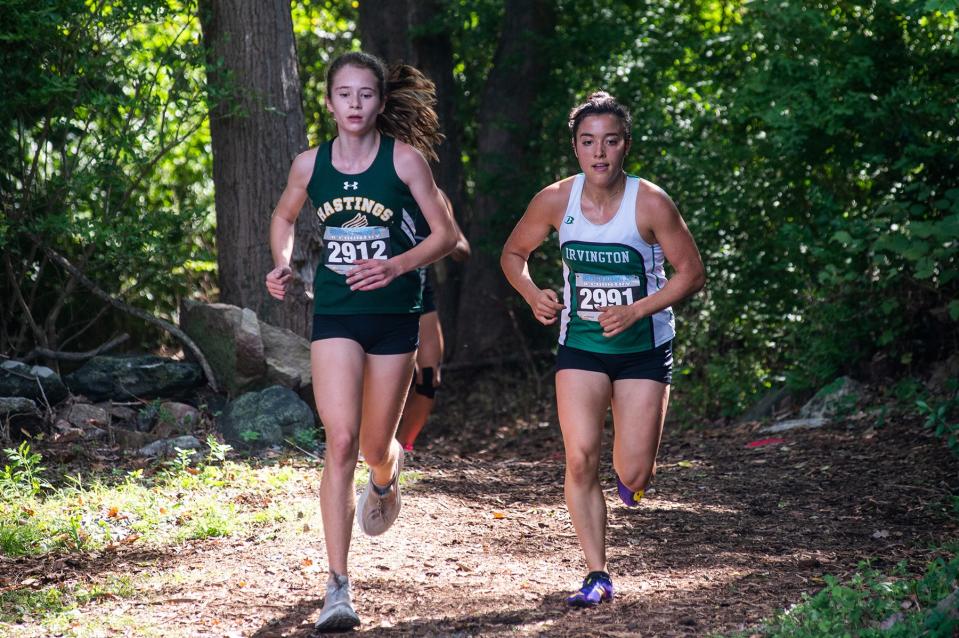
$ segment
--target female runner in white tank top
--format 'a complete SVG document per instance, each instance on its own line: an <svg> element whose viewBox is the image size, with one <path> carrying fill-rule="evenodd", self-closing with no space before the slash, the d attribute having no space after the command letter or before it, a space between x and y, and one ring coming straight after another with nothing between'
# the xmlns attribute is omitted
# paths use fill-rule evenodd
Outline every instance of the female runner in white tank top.
<svg viewBox="0 0 959 638"><path fill-rule="evenodd" d="M524 297L538 321L549 326L561 318L560 343L557 359L556 393L566 458L565 487L566 502L589 570L582 587L566 600L570 606L592 606L613 598L613 585L607 570L605 538L607 511L598 472L603 427L607 410L612 406L615 434L612 456L620 497L627 506L636 507L654 471L669 396L674 328L671 305L701 289L706 279L698 248L674 204L663 190L648 181L626 175L622 167L631 142L631 119L626 109L602 91L571 111L569 122L573 145L582 173L545 187L533 199L504 246L500 264L511 284ZM559 233L564 270L564 297L561 303L555 291L538 287L530 277L527 258L555 228ZM663 262L668 261L676 272L667 282Z"/></svg>

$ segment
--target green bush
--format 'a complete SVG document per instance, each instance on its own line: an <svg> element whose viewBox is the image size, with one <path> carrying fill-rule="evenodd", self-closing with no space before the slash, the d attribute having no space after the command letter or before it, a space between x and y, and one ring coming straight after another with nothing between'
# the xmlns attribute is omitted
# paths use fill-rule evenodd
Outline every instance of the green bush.
<svg viewBox="0 0 959 638"><path fill-rule="evenodd" d="M954 609L939 609L938 605L959 588L959 559L954 550L946 550L952 557L935 559L919 579L905 578L905 566L900 564L890 577L874 569L867 563L861 563L859 570L846 584L831 576L825 576L825 587L813 596L804 595L802 602L776 616L770 623L748 633L769 638L817 638L825 636L855 636L859 638L910 638L921 635L931 638L949 638L959 631L959 622Z"/></svg>
<svg viewBox="0 0 959 638"><path fill-rule="evenodd" d="M212 198L204 59L193 5L151 0L91 3L80 0L12 0L0 5L0 82L5 88L0 107L0 203L3 209L0 237L2 298L19 302L0 306L0 351L20 356L36 345L57 349L76 335L80 343L99 342L119 327L142 334L145 328L120 317L101 320L107 304L90 302L90 294L50 260L47 249L66 256L102 288L140 308L169 317L175 311L179 298L211 284Z"/></svg>

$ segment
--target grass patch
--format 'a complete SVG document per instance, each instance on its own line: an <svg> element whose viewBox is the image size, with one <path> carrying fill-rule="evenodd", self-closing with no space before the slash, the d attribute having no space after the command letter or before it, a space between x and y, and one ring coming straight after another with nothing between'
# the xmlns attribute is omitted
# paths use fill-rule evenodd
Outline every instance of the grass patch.
<svg viewBox="0 0 959 638"><path fill-rule="evenodd" d="M762 626L734 636L762 636L768 638L817 638L827 636L854 636L858 638L911 638L917 636L932 638L949 638L959 634L959 559L959 544L942 549L942 555L929 564L924 574L917 578L908 578L905 564L900 564L888 575L871 568L868 562L860 563L858 572L845 584L832 576L824 576L825 588L813 595L804 595L801 602L776 616Z"/></svg>
<svg viewBox="0 0 959 638"><path fill-rule="evenodd" d="M48 622L52 619L67 614L99 599L130 598L136 594L136 588L131 577L127 575L111 576L100 582L85 585L63 586L53 586L35 590L27 587L13 590L0 594L0 623Z"/></svg>
<svg viewBox="0 0 959 638"><path fill-rule="evenodd" d="M282 526L311 517L319 510L320 465L297 457L266 464L225 460L225 447L210 439L211 451L203 458L184 451L151 476L139 469L120 476L69 476L62 487L54 487L42 480L41 458L26 447L6 451L10 463L0 477L4 498L0 500L0 553L12 557L41 555L53 552L82 552L115 548L133 543L155 547L191 540L240 535L259 527ZM399 482L404 488L423 478L419 471L404 471ZM356 471L356 484L362 488L368 480L368 470L363 463Z"/></svg>
<svg viewBox="0 0 959 638"><path fill-rule="evenodd" d="M115 548L133 543L156 547L189 540L238 535L256 527L293 520L318 497L319 466L300 459L286 459L279 463L263 464L222 460L224 446L214 447L208 456L197 461L186 451L150 477L142 470L130 472L118 482L115 477L69 477L64 486L56 488L37 480L41 470L39 456L22 449L7 457L12 461L0 479L5 498L0 499L0 552L8 556L33 556L56 552L80 552Z"/></svg>

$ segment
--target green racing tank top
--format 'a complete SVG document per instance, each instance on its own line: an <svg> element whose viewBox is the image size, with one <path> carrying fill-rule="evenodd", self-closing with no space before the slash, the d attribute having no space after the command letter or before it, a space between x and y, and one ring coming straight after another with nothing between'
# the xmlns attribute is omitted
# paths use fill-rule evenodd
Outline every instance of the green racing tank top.
<svg viewBox="0 0 959 638"><path fill-rule="evenodd" d="M559 239L564 271L564 308L561 315L559 343L569 347L605 354L640 352L659 346L675 337L674 318L670 307L638 321L626 331L609 338L604 337L598 317L605 306L629 305L658 291L666 282L663 251L658 244L649 244L642 239L636 224L636 202L640 181L638 177L628 176L621 204L613 218L604 224L595 224L587 220L581 209L581 196L586 176L579 174L574 180L565 214L559 230Z"/></svg>
<svg viewBox="0 0 959 638"><path fill-rule="evenodd" d="M370 291L352 291L346 283L346 276L356 259L388 259L415 246L415 219L422 214L408 187L397 175L393 159L395 142L393 138L381 134L377 153L369 168L358 174L340 173L332 164L332 140L324 143L318 148L313 171L307 190L322 226L323 253L314 278L314 313L335 315L350 314L416 313L421 311L421 282L417 270L405 273L382 288Z"/></svg>

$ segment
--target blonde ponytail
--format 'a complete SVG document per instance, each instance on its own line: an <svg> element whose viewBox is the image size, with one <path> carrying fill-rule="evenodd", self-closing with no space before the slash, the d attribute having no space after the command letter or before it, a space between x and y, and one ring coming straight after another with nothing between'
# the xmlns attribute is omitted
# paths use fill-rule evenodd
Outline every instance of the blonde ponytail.
<svg viewBox="0 0 959 638"><path fill-rule="evenodd" d="M435 108L437 101L434 83L416 68L405 64L397 64L390 66L386 82L386 101L384 111L378 116L377 126L382 133L392 136L416 148L430 161L438 161L436 148L445 138L439 131L439 120Z"/></svg>

